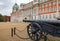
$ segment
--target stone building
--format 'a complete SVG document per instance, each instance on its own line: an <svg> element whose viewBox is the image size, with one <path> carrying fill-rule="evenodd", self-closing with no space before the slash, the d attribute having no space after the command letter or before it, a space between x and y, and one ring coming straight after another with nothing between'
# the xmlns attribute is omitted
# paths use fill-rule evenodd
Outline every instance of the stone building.
<svg viewBox="0 0 60 41"><path fill-rule="evenodd" d="M58 20L56 19L60 17L60 0L49 0L44 2L43 0L43 3L40 3L39 8L39 16L40 18L38 19L49 20Z"/></svg>
<svg viewBox="0 0 60 41"><path fill-rule="evenodd" d="M11 15L11 22L19 22L26 18L26 19L31 20L58 20L56 19L60 18L60 0L34 0L26 4L22 3L21 3L19 7L17 3L15 3L15 6L14 4L13 9Z"/></svg>

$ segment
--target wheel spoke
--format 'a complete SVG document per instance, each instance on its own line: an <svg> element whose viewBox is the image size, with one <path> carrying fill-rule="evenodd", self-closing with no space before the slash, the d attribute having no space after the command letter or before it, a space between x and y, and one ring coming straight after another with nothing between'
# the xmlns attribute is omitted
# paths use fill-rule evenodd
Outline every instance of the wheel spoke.
<svg viewBox="0 0 60 41"><path fill-rule="evenodd" d="M32 34L32 38L34 41L34 36L36 35Z"/></svg>

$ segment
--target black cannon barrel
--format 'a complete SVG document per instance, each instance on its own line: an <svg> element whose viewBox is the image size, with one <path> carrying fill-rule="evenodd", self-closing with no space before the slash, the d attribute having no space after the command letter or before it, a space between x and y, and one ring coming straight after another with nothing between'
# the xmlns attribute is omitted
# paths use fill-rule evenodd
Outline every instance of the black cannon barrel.
<svg viewBox="0 0 60 41"><path fill-rule="evenodd" d="M37 20L23 20L23 22L35 22L39 20Z"/></svg>
<svg viewBox="0 0 60 41"><path fill-rule="evenodd" d="M52 25L59 26L60 26L60 20L44 20L46 21L41 21Z"/></svg>
<svg viewBox="0 0 60 41"><path fill-rule="evenodd" d="M42 22L54 25L56 26L60 26L60 20L23 20L23 22Z"/></svg>
<svg viewBox="0 0 60 41"><path fill-rule="evenodd" d="M23 22L42 22L51 23L55 23L60 24L60 20L23 20Z"/></svg>
<svg viewBox="0 0 60 41"><path fill-rule="evenodd" d="M31 22L29 23L35 22L39 24L41 26L42 30L43 31L44 31L50 34L50 35L60 37L60 20L23 20L23 22Z"/></svg>

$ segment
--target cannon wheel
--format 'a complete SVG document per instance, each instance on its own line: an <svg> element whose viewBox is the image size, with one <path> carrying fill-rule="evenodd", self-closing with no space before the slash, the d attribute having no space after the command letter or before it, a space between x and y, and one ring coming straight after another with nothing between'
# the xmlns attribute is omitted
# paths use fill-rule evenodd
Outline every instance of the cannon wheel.
<svg viewBox="0 0 60 41"><path fill-rule="evenodd" d="M37 23L32 23L28 25L27 28L27 32L30 38L35 41L37 40L38 41L41 39L42 35L42 31L41 26Z"/></svg>

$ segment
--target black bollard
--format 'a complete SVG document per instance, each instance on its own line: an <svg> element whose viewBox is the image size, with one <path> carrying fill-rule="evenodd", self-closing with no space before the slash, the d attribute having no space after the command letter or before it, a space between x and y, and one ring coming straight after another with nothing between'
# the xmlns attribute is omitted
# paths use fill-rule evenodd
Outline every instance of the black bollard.
<svg viewBox="0 0 60 41"><path fill-rule="evenodd" d="M48 33L44 32L44 41L47 41L47 34Z"/></svg>
<svg viewBox="0 0 60 41"><path fill-rule="evenodd" d="M39 41L38 37L39 37L37 33L36 36L36 40L33 41Z"/></svg>
<svg viewBox="0 0 60 41"><path fill-rule="evenodd" d="M14 36L16 33L16 27L14 27Z"/></svg>
<svg viewBox="0 0 60 41"><path fill-rule="evenodd" d="M47 41L47 35L44 36L44 41Z"/></svg>
<svg viewBox="0 0 60 41"><path fill-rule="evenodd" d="M11 35L13 38L13 28L11 28Z"/></svg>

